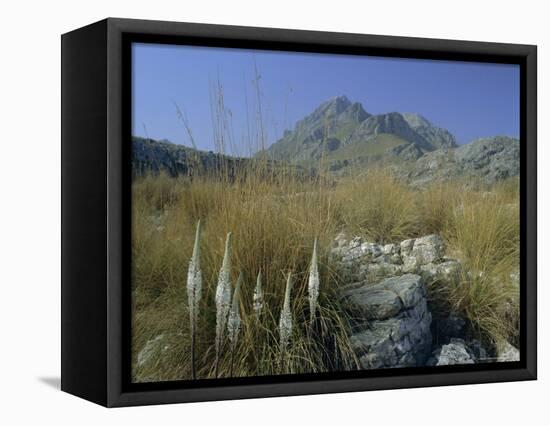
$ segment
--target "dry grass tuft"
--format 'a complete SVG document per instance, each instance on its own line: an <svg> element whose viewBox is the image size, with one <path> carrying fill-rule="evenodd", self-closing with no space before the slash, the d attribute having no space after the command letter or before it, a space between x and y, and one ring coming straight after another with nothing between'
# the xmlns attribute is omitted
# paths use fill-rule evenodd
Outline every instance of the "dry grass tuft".
<svg viewBox="0 0 550 426"><path fill-rule="evenodd" d="M346 228L355 234L362 235L379 242L399 241L410 237L418 233L419 214L415 204L416 193L404 184L399 182L388 170L375 169L365 174L350 178L339 185L338 196L342 206L342 213Z"/></svg>

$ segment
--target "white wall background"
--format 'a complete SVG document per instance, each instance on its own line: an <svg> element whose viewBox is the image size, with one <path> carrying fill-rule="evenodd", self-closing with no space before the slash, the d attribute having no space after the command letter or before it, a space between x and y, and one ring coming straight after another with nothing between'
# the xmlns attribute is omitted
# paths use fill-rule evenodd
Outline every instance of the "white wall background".
<svg viewBox="0 0 550 426"><path fill-rule="evenodd" d="M0 424L77 424L81 425L140 424L225 424L256 425L306 424L310 425L443 424L447 426L467 424L541 424L548 415L549 374L546 359L549 350L548 329L550 294L546 287L550 272L544 258L550 254L546 242L550 236L550 229L545 219L550 213L549 198L544 186L550 185L550 142L547 121L550 111L547 77L550 73L548 15L542 1L468 0L453 2L416 0L370 1L308 1L286 0L260 1L231 0L169 1L105 1L6 1L1 5L0 94L1 121L0 186ZM60 344L60 34L108 16L334 31L538 44L539 48L539 246L539 382L532 382L237 401L107 410L58 391Z"/></svg>

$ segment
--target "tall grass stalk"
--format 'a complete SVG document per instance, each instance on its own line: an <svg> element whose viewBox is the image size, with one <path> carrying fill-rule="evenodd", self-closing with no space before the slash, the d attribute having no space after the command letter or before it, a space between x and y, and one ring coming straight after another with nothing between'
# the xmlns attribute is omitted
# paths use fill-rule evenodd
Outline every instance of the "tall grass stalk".
<svg viewBox="0 0 550 426"><path fill-rule="evenodd" d="M346 179L341 181L337 195L342 204L342 215L348 230L353 234L365 236L371 240L383 243L400 241L418 234L420 222L416 202L418 193L396 179L390 171L381 169L371 169L366 173Z"/></svg>

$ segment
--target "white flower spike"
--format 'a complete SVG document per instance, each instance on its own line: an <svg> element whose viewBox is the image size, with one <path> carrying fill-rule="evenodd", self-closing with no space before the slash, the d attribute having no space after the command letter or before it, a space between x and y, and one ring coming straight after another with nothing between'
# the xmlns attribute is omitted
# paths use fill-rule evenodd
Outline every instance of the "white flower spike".
<svg viewBox="0 0 550 426"><path fill-rule="evenodd" d="M291 336L292 332L292 316L290 302L290 298L292 287L291 271L289 272L286 285L285 296L283 308L280 315L279 327L280 335L280 344L281 352L284 352L287 346Z"/></svg>
<svg viewBox="0 0 550 426"><path fill-rule="evenodd" d="M232 304L230 309L227 323L228 335L233 351L238 341L239 332L241 327L240 304L240 289L242 284L243 278L242 271L239 275L234 293L233 298Z"/></svg>
<svg viewBox="0 0 550 426"><path fill-rule="evenodd" d="M262 279L262 275L261 271L258 273L256 285L253 296L253 306L255 314L257 319L259 319L262 311L264 302L263 298Z"/></svg>
<svg viewBox="0 0 550 426"><path fill-rule="evenodd" d="M201 226L200 219L197 223L195 239L193 251L191 259L189 263L187 279L187 290L191 338L191 353L192 375L192 379L196 379L195 350L196 343L195 343L199 312L199 308L202 291L202 274L200 266L200 246Z"/></svg>
<svg viewBox="0 0 550 426"><path fill-rule="evenodd" d="M315 239L314 244L311 262L310 269L308 285L308 289L310 309L310 320L312 324L315 317L315 312L317 308L319 293L320 280L319 277L317 255L317 239Z"/></svg>
<svg viewBox="0 0 550 426"><path fill-rule="evenodd" d="M200 219L197 223L195 239L192 256L189 263L187 279L187 290L190 321L192 329L196 328L199 312L199 305L202 293L202 274L200 264L200 248L201 226Z"/></svg>
<svg viewBox="0 0 550 426"><path fill-rule="evenodd" d="M231 299L231 283L230 279L231 269L231 232L227 234L223 262L219 274L215 297L216 311L216 341L215 339L216 354L215 375L218 376L218 368L225 329L230 307Z"/></svg>

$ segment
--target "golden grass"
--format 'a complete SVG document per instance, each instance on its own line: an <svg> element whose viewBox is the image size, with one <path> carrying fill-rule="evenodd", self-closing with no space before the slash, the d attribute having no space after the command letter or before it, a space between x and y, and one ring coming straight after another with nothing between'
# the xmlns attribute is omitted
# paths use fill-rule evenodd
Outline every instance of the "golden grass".
<svg viewBox="0 0 550 426"><path fill-rule="evenodd" d="M519 289L517 276L519 272L520 225L519 210L519 186L508 183L491 191L467 192L460 197L445 233L451 247L459 258L463 260L465 270L458 284L451 293L450 298L456 309L464 312L474 326L495 342L505 339L514 341L518 339L519 303Z"/></svg>
<svg viewBox="0 0 550 426"><path fill-rule="evenodd" d="M364 175L354 176L342 181L338 187L337 195L342 207L342 213L346 228L351 232L381 243L402 240L417 234L419 217L415 203L416 194L403 183L398 182L388 170L373 169Z"/></svg>
<svg viewBox="0 0 550 426"><path fill-rule="evenodd" d="M463 261L466 270L458 282L431 284L433 299L443 300L447 307L465 314L480 334L493 341L517 338L519 285L510 276L519 269L519 194L517 180L486 188L447 183L413 190L382 169L343 179L331 185L329 178L306 181L295 177L292 172L260 173L256 170L238 175L243 177L232 180L211 177L171 178L162 175L140 178L133 183L133 374L136 381L189 379L191 375L190 344L185 284L188 264L193 248L195 224L200 219L203 226L201 249L203 290L197 335L197 378L213 377L215 320L214 295L227 232L233 232L232 284L240 273L244 274L241 296L242 331L235 355L234 376L241 376L334 371L357 368L357 361L348 341L348 323L335 294L340 282L330 263L328 254L334 237L342 230L380 242L398 241L420 235L439 233L447 240L451 253ZM293 273L292 311L295 325L290 345L281 365L279 349L278 320L283 303L286 275ZM310 327L307 291L308 269L315 237L318 241L320 285L319 314L315 324ZM146 343L160 334L166 336L163 345L168 348L154 357L154 361L138 367L136 356ZM252 297L259 270L263 275L265 309L259 322L253 314ZM230 367L227 343L220 366L220 377L227 377Z"/></svg>
<svg viewBox="0 0 550 426"><path fill-rule="evenodd" d="M320 360L325 348L311 342L296 328L285 366L273 361L278 359L278 316L282 306L286 273L293 272L294 288L292 296L293 315L297 324L308 322L307 276L314 239L319 238L319 265L323 294L330 300L337 282L328 265L328 248L339 227L333 191L317 183L306 184L287 176L270 179L248 178L231 182L207 178L190 181L161 177L145 177L133 184L133 252L134 348L142 348L146 341L161 333L182 333L181 339L173 343L182 349L177 369L163 368L166 359L160 360L153 376L165 380L188 377L188 327L186 323L185 279L192 250L195 223L200 217L203 228L201 243L201 260L203 279L203 296L197 336L198 351L199 377L212 377L213 333L215 327L214 302L215 286L224 251L224 238L228 231L233 233L232 279L234 283L240 271L245 275L242 289L243 333L236 355L236 375L284 373L288 372L327 371L336 358L340 368L353 368L354 359L350 351ZM318 326L319 337L330 336L340 343L331 350L333 355L348 345L346 325L334 302L324 304ZM261 324L253 324L252 299L256 276L262 270L265 310ZM228 361L224 359L220 368L221 376L227 375ZM162 195L156 196L151 187L157 179ZM139 371L138 377L150 377L154 372Z"/></svg>

